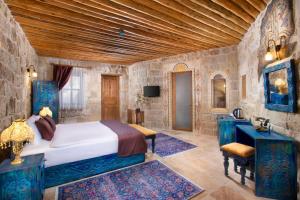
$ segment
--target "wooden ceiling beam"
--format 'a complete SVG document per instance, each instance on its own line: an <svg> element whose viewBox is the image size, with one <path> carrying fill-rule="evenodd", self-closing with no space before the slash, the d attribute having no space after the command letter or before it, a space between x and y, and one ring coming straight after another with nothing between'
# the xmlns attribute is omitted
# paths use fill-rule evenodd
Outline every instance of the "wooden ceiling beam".
<svg viewBox="0 0 300 200"><path fill-rule="evenodd" d="M98 23L99 21L104 24L115 28L119 31L120 27L125 30L134 34L141 36L147 36L151 33L152 37L156 35L159 39L165 39L163 38L172 39L176 39L177 42L182 43L189 43L190 45L194 45L195 43L177 36L172 33L172 35L168 35L168 32L159 32L158 33L156 29L145 29L142 27L127 25L123 23L117 23L116 20L111 21L107 21L107 19L105 18L99 18L99 16L96 16L87 12L87 11L82 10L78 11L78 9L71 8L66 6L60 6L63 7L65 11L70 12L75 15L74 16L74 17L83 18L84 20L91 21L94 23ZM202 43L213 44L225 44L227 43L223 40L219 40L213 37L202 36ZM56 3L53 3L53 0L45 2L47 0L44 0L43 3L46 3L48 8L51 5L57 8Z"/></svg>
<svg viewBox="0 0 300 200"><path fill-rule="evenodd" d="M71 2L66 3L66 0L52 0L46 2L54 6L57 6L63 7L58 4L58 1L65 5L64 8L69 10L76 10L78 13L90 16L90 17L94 17L103 20L109 20L109 19L101 17L98 15L94 13L90 13L90 11L88 10L81 10L83 9L77 6L76 9L73 8L75 7L67 7L70 6L75 6L69 3ZM145 29L139 26L138 28L146 32L154 34L154 33L159 35L161 36L178 38L177 39L179 42L183 39L179 37L172 32L161 31L159 32L157 28L155 28L149 29L149 26ZM225 42L222 40L217 40L217 39L213 37L209 37L208 35L204 35L202 34L201 42L211 43L213 42L218 43L216 42L223 43ZM112 20L114 21L110 21L110 22L118 24L118 26L125 26L125 24L123 23L117 22L117 19ZM132 27L132 25L127 25L128 27ZM134 28L137 28L137 26L134 26Z"/></svg>
<svg viewBox="0 0 300 200"><path fill-rule="evenodd" d="M238 5L247 13L255 19L259 14L260 13L258 9L257 9L251 4L244 0L230 0L237 5Z"/></svg>
<svg viewBox="0 0 300 200"><path fill-rule="evenodd" d="M196 41L203 43L206 43L201 46L207 45L206 46L206 47L210 47L211 41L207 42L208 41L203 38L203 36L195 37L195 34L192 33L187 36L186 31L182 31L179 35L176 31L176 29L170 30L168 30L168 27L159 26L155 26L143 23L142 26L147 29L144 30L144 31L158 34L159 35L172 38L176 38L179 42L183 42L191 44L195 44ZM80 10L80 13L88 15L92 17L99 17L99 14L103 11L99 9L95 9L94 7L87 7L87 5L82 3L78 3L71 0L50 0L52 1L48 1L51 5L56 6L67 8L70 10L75 10L79 12ZM119 16L114 13L110 14L113 15L114 19L114 23L118 23L115 21L119 18L117 17ZM132 22L133 21L133 20L127 19L126 21L131 21L132 23L128 25L128 26L132 26L132 24L138 25L138 23L136 22ZM125 24L124 23L118 22L120 26ZM124 16L121 16L122 20L124 20ZM38 0L44 2L46 1L44 0ZM106 17L105 20L109 20ZM195 41L190 41L193 40Z"/></svg>
<svg viewBox="0 0 300 200"><path fill-rule="evenodd" d="M213 39L213 41L216 41L220 43L228 43L228 41L235 42L236 42L240 41L230 36L223 34L219 31L218 34L213 29L206 27L204 29L204 25L202 23L198 23L198 26L194 25L195 26L191 26L191 23L186 23L186 21L190 19L185 17L187 16L182 15L179 13L180 16L186 20L179 20L177 19L181 19L173 13L172 16L168 15L173 11L167 9L168 11L164 10L165 12L163 13L160 9L163 9L163 7L158 8L154 5L152 5L156 3L153 1L137 1L139 2L132 0L111 0L114 2L140 11L153 16L164 21L169 22L175 25L199 34L208 39ZM211 32L207 31L210 30ZM167 12L169 13L165 14Z"/></svg>
<svg viewBox="0 0 300 200"><path fill-rule="evenodd" d="M89 29L87 30L99 33L103 33L103 30L106 34L107 33L114 38L120 36L112 31L100 29L103 27L99 27L88 24L83 24L75 20L71 21L70 17L67 21L66 19L54 16L48 16L48 15L44 13L44 14L33 11L29 11L22 8L11 5L10 6L10 7L13 13L31 18L36 18L34 19L39 20L46 21L46 19L52 22L58 23L70 26L74 26L81 27L84 29ZM204 45L195 43L194 45L190 44L184 44L176 42L174 39L166 41L162 39L149 37L145 38L144 37L142 38L135 35L132 35L128 33L126 33L125 39L129 38L130 39L134 38L141 41L145 41L153 44L153 42L160 44L160 43L165 45L179 47L187 49L201 49Z"/></svg>
<svg viewBox="0 0 300 200"><path fill-rule="evenodd" d="M161 20L152 16L128 7L123 6L123 5L112 2L108 0L95 1L85 0L75 0L75 1L91 7L96 8L100 10L104 9L108 9L114 14L115 14L128 17L128 18L133 19L139 21L145 21L148 25L160 30L169 34L175 34L176 37L180 36L183 37L198 41L198 42L203 43L203 36L196 33L180 27L176 26L171 23L164 21ZM220 45L220 44L216 46L215 47L221 46ZM209 45L211 49L211 44L209 44Z"/></svg>
<svg viewBox="0 0 300 200"><path fill-rule="evenodd" d="M109 33L103 32L105 33L89 29L91 27L79 27L72 24L71 26L69 23L62 23L62 20L56 21L51 20L47 19L46 21L47 16L41 16L43 17L43 21L39 20L35 20L37 19L30 13L25 13L31 16L24 16L21 11L21 13L18 11L12 10L13 13L18 20L20 20L20 24L31 25L31 26L36 25L37 27L42 26L46 29L52 28L53 29L65 30L66 29L71 31L75 34L82 33L84 33L88 35L94 36L97 38L104 38L108 40L115 41L120 41L128 43L133 43L136 45L149 45L153 46L153 41L144 40L137 38L131 37L127 35L126 38L121 38L116 36ZM157 43L156 44L155 46L159 48L159 47L169 49L171 45L169 45ZM173 49L184 50L184 48L179 48L181 47L174 46ZM191 50L194 47L190 47ZM194 48L195 50L199 48L198 46L198 48Z"/></svg>
<svg viewBox="0 0 300 200"><path fill-rule="evenodd" d="M241 33L226 26L215 20L213 24L211 19L204 15L196 12L189 8L181 4L180 4L173 0L157 0L155 1L142 1L143 2L142 4L152 8L166 14L190 25L197 28L202 27L204 31L206 31L210 33L216 33L218 32L217 36L223 35L224 38L228 37L232 39L238 39L238 40L242 37ZM132 1L138 2L142 2L140 1L134 0Z"/></svg>
<svg viewBox="0 0 300 200"><path fill-rule="evenodd" d="M240 7L234 3L230 0L210 0L220 5L224 8L225 8L236 15L237 16L241 18L248 23L250 23L254 22L254 18L252 16L245 12L241 11L241 7ZM244 1L246 0L242 0Z"/></svg>
<svg viewBox="0 0 300 200"><path fill-rule="evenodd" d="M212 0L189 0L197 4L206 8L207 9L212 11L229 20L237 24L239 24L243 27L247 28L247 29L249 28L251 23L249 23L231 12L220 5L211 1Z"/></svg>
<svg viewBox="0 0 300 200"><path fill-rule="evenodd" d="M93 41L94 40L80 39L79 39L73 35L59 33L48 31L43 32L42 30L35 30L31 28L27 28L25 25L26 35L31 38L32 41L34 41L36 37L38 39L44 39L46 42L48 37L50 42L51 39L61 40L63 44L66 40L68 42L72 42L76 43L79 42L83 45L85 45L89 48L91 48L95 47L95 49L104 50L109 50L113 52L119 53L120 51L124 51L125 53L123 54L128 54L128 55L132 54L137 55L135 54L140 53L142 55L157 55L175 53L180 53L177 51L162 52L160 49L151 50L147 49L142 50L141 52L140 49L127 47L124 47L118 44L114 45L109 45Z"/></svg>
<svg viewBox="0 0 300 200"><path fill-rule="evenodd" d="M237 44L241 39L254 20L265 7L269 0L99 0L4 0L9 7L15 19L19 22L33 47L40 56L46 56L80 60L89 60L114 64L130 64L141 61L179 54Z"/></svg>
<svg viewBox="0 0 300 200"><path fill-rule="evenodd" d="M264 1L260 0L246 0L246 1L258 10L260 11L260 12L264 10L266 6L266 3Z"/></svg>
<svg viewBox="0 0 300 200"><path fill-rule="evenodd" d="M48 57L54 57L58 58L69 59L85 61L96 61L104 63L114 64L118 64L127 65L137 62L137 60L121 59L117 57L107 56L91 53L84 53L80 51L76 51L68 52L60 50L46 49L42 48L44 47L35 48L38 55Z"/></svg>
<svg viewBox="0 0 300 200"><path fill-rule="evenodd" d="M185 44L177 41L181 39L164 37L164 36L146 32L141 30L132 28L127 26L119 26L114 23L112 23L102 20L98 20L92 17L73 12L65 9L61 9L57 7L54 7L50 5L44 6L46 5L38 2L34 3L30 0L10 0L8 4L18 7L22 7L27 10L45 14L52 16L58 17L63 19L66 18L73 21L94 27L100 26L104 26L109 27L113 30L118 34L119 29L122 28L128 34L134 35L143 38L147 38L156 41L169 44L178 45L178 46L185 45L187 47L193 44ZM194 44L195 46L198 44Z"/></svg>
<svg viewBox="0 0 300 200"><path fill-rule="evenodd" d="M56 40L47 40L46 39L47 43L44 42L46 41L42 39L40 40L36 40L32 43L35 48L42 48L52 50L58 50L62 51L62 53L77 51L79 52L90 53L97 55L111 56L113 57L133 59L132 60L139 58L152 58L155 56L151 55L139 55L141 54L134 55L130 55L122 53L116 53L111 51L94 49L87 47L84 45L77 43L72 43L74 44L64 41L66 42L62 43Z"/></svg>
<svg viewBox="0 0 300 200"><path fill-rule="evenodd" d="M157 46L153 46L152 44L148 44L140 43L132 41L125 41L121 38L118 38L114 39L110 37L100 36L96 34L91 33L58 25L53 26L49 26L49 24L41 22L37 22L34 20L29 19L22 17L16 16L16 18L22 26L26 30L36 29L38 31L56 35L57 34L64 34L69 36L67 37L71 37L78 38L79 41L84 40L91 40L98 43L106 45L119 45L125 48L130 48L142 51L153 50L158 51L162 53L170 52L170 48ZM182 49L172 48L172 51L177 52L183 52L184 50Z"/></svg>
<svg viewBox="0 0 300 200"><path fill-rule="evenodd" d="M243 24L237 24L225 18L224 18L216 13L189 0L176 0L177 2L178 3L189 8L195 12L202 14L211 19L218 22L223 24L229 28L235 30L243 35L248 28L248 24L247 26L243 26ZM212 24L212 21L211 22Z"/></svg>

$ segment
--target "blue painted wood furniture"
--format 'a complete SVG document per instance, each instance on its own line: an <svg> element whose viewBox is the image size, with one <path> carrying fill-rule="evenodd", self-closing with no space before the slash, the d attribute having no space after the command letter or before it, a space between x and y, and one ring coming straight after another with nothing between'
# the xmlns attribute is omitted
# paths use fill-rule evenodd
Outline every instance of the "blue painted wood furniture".
<svg viewBox="0 0 300 200"><path fill-rule="evenodd" d="M296 112L297 110L297 94L295 68L294 60L290 58L290 60L280 63L271 67L267 67L263 70L264 80L264 86L265 104L265 108L266 108L270 110L274 110L284 112ZM288 89L288 93L286 94L281 94L276 92L276 88L274 88L275 86L270 84L270 74L278 71L281 70L286 70L287 76L287 80L283 81L287 81Z"/></svg>
<svg viewBox="0 0 300 200"><path fill-rule="evenodd" d="M88 159L78 161L59 165L45 168L45 187L47 188L55 186L77 180L91 176L114 170L136 164L140 163L145 161L145 154L138 154L126 157L120 157L116 154L112 154L99 157Z"/></svg>
<svg viewBox="0 0 300 200"><path fill-rule="evenodd" d="M229 158L232 158L234 161L234 171L237 172L237 166L240 166L241 182L241 184L245 185L245 181L246 169L250 169L250 179L254 181L254 173L255 167L254 160L255 162L254 152L254 148L251 147L247 145L235 143L230 143L226 145L223 145L221 148L222 153L223 151L224 161L225 176L228 176Z"/></svg>
<svg viewBox="0 0 300 200"><path fill-rule="evenodd" d="M56 123L58 123L59 107L59 91L56 82L52 81L45 81L35 80L37 81L33 81L33 95L32 110L33 114L38 115L41 109L45 106L49 107L53 114L52 118L53 118Z"/></svg>
<svg viewBox="0 0 300 200"><path fill-rule="evenodd" d="M256 131L252 125L236 125L236 142L251 146L255 148L255 193L257 196L277 199L284 200L284 199L288 200L297 199L297 154L295 142L292 138L272 131L260 132Z"/></svg>
<svg viewBox="0 0 300 200"><path fill-rule="evenodd" d="M231 116L227 115L220 115L217 117L218 129L218 133L219 145L222 146L236 141L235 136L236 131L236 127L235 126L239 124L249 124L251 123L247 120L240 120L236 119Z"/></svg>
<svg viewBox="0 0 300 200"><path fill-rule="evenodd" d="M43 198L44 188L44 154L38 154L34 155L28 156L23 157L24 161L21 165L11 165L9 159L4 160L0 165L0 200L40 200Z"/></svg>

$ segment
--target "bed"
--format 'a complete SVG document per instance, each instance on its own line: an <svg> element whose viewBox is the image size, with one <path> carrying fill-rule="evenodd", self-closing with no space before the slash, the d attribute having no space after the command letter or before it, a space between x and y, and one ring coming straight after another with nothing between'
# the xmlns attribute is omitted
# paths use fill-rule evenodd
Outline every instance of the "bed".
<svg viewBox="0 0 300 200"><path fill-rule="evenodd" d="M47 141L40 138L37 134L35 139L40 141L35 143L26 145L21 155L24 156L43 153L45 157L45 184L46 188L58 185L83 178L105 172L124 167L142 162L145 160L145 153L131 154L127 156L119 156L119 135L105 124L98 121L93 122L66 124L58 124L53 138L51 141ZM27 123L34 127L31 122L37 119L30 118Z"/></svg>

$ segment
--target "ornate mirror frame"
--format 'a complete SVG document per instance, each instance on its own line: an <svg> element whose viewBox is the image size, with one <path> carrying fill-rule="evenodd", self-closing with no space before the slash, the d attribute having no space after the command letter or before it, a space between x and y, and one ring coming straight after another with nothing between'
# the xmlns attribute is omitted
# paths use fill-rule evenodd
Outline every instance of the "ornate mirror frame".
<svg viewBox="0 0 300 200"><path fill-rule="evenodd" d="M269 67L267 67L263 70L264 80L264 86L265 104L265 108L271 110L279 111L284 112L296 112L297 108L297 102L296 85L295 68L294 61L293 59L289 59L287 60L277 64L275 64ZM288 103L287 105L279 104L275 104L270 102L270 87L269 73L274 72L282 69L286 69L287 71L288 94Z"/></svg>

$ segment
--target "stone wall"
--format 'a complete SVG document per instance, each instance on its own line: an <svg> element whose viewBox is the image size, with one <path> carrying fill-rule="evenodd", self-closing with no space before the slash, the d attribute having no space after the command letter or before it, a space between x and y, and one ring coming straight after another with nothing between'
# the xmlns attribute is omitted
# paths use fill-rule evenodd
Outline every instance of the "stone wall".
<svg viewBox="0 0 300 200"><path fill-rule="evenodd" d="M246 99L240 99L240 103L245 112L247 118L254 116L262 116L270 119L272 126L272 128L281 133L294 137L299 144L300 140L300 89L299 85L300 81L299 79L300 75L300 39L300 16L299 12L300 6L300 1L294 0L294 16L296 28L295 32L291 39L290 43L297 42L293 57L296 61L296 71L298 102L298 113L287 113L268 110L264 108L264 103L265 101L264 94L263 77L258 77L257 69L258 63L258 50L260 42L260 28L263 16L264 16L265 12L262 12L253 24L241 42L238 46L239 77L240 82L241 80L241 76L245 74L247 75L247 95ZM298 168L300 165L300 156L298 152ZM298 174L298 182L300 181L299 172Z"/></svg>
<svg viewBox="0 0 300 200"><path fill-rule="evenodd" d="M227 113L232 111L232 109L238 105L238 76L237 55L236 46L196 52L148 61L136 63L130 66L129 67L129 88L128 97L129 101L128 105L132 109L139 107L145 111L145 126L153 128L157 128L170 129L172 124L172 113L171 106L172 102L171 95L171 73L173 70L175 65L179 63L184 63L188 66L188 70L193 71L193 126L194 132L212 135L216 135L216 114L221 113ZM212 108L212 101L211 96L212 92L211 85L211 79L217 74L221 74L226 78L227 90L227 109L223 110L216 110ZM143 87L147 85L159 85L161 88L161 93L160 97L150 98L142 105L136 105L136 97L138 93L142 93Z"/></svg>
<svg viewBox="0 0 300 200"><path fill-rule="evenodd" d="M7 6L3 0L0 0L0 72L0 97L1 101L0 106L0 132L11 124L12 121L19 118L25 118L29 116L31 111L31 98L30 94L31 88L31 81L26 70L28 66L33 65L36 67L38 63L38 57L26 37L20 25L16 22Z"/></svg>
<svg viewBox="0 0 300 200"><path fill-rule="evenodd" d="M114 65L99 63L100 62L80 61L63 59L43 57L39 57L38 78L40 80L53 80L53 64L71 65L71 66L83 68L84 72L84 92L85 106L83 110L75 111L69 110L60 112L60 117L59 119L60 123L91 121L101 120L101 75L105 74L116 75L120 75L120 110L121 120L125 122L127 121L127 99L128 81L128 77L127 68L123 66L119 65Z"/></svg>
<svg viewBox="0 0 300 200"><path fill-rule="evenodd" d="M240 99L240 103L242 107L245 111L246 117L257 116L262 116L270 119L272 124L274 128L281 132L293 137L300 141L300 95L298 95L298 113L287 113L268 110L264 108L265 99L264 96L263 75L260 78L257 72L258 60L258 50L260 42L260 28L262 19L265 13L264 10L258 17L244 37L240 44L238 46L239 77L240 82L241 80L241 76L245 74L247 75L247 95L246 99ZM294 10L295 26L296 29L294 34L291 39L290 43L297 42L293 56L296 61L296 73L297 83L299 83L300 71L299 63L300 59L300 14ZM294 0L294 8L300 8L300 1ZM299 84L297 88L297 93L300 94L300 89Z"/></svg>

